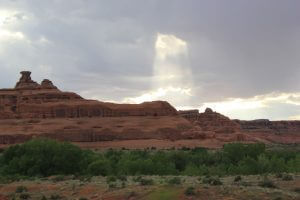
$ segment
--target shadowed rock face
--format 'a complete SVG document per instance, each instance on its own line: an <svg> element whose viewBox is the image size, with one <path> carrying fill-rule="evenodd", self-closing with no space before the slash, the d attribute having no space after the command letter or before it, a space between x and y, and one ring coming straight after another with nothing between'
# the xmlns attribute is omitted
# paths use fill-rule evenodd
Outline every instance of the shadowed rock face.
<svg viewBox="0 0 300 200"><path fill-rule="evenodd" d="M177 111L168 103L163 101L149 102L138 104L114 104L90 100L86 100L74 93L68 92L63 92L57 89L50 80L45 79L39 84L31 79L31 72L27 71L22 71L20 80L17 83L14 89L6 89L0 90L0 119L12 119L41 118L70 118L93 117L110 117L133 116L160 116L177 115Z"/></svg>

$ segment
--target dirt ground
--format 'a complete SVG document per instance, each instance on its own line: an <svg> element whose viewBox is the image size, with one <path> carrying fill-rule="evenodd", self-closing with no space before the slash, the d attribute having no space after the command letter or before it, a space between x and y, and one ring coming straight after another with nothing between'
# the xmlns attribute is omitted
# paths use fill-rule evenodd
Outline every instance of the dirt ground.
<svg viewBox="0 0 300 200"><path fill-rule="evenodd" d="M153 180L153 184L147 185L142 185L137 181L138 177L125 177L126 180L123 179L109 180L105 177L72 177L56 176L40 179L28 180L24 180L8 183L2 183L0 186L0 200L19 199L30 199L37 200L46 199L57 200L61 199L94 200L174 200L188 199L211 200L265 200L300 200L300 175L292 174L292 180L285 180L274 175L269 175L268 179L272 181L275 187L263 187L259 184L266 178L263 176L242 176L240 181L234 182L235 177L232 176L220 178L222 185L211 185L202 183L205 177L193 177L179 176L180 184L172 185L168 181L174 177L164 176L144 176L141 178ZM193 194L187 196L186 192L188 187L192 187Z"/></svg>
<svg viewBox="0 0 300 200"><path fill-rule="evenodd" d="M89 142L83 143L84 142L72 143L82 147L80 148L91 149L107 149L111 148L116 149L120 149L124 148L129 149L143 149L147 148L168 149L175 148L190 147L188 148L202 147L211 149L215 149L222 148L224 144L224 142L220 142L219 140L213 139L204 139L200 140L196 139L190 140L176 140L174 141L170 140L166 140L148 139L144 140L140 139L142 140L134 140L112 141L93 142Z"/></svg>

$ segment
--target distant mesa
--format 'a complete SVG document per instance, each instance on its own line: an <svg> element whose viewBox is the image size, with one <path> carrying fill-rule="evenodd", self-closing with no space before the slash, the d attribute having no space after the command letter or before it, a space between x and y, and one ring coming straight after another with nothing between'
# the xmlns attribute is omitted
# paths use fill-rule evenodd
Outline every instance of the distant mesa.
<svg viewBox="0 0 300 200"><path fill-rule="evenodd" d="M86 144L92 148L94 144L97 146L99 142L104 142L125 141L129 144L125 147L133 147L129 140L148 140L141 147L156 146L150 140L160 140L164 144L169 143L181 145L178 141L186 142L188 140L194 140L192 145L199 146L200 140L203 145L210 147L221 147L224 143L236 141L249 142L280 143L289 144L296 143L300 143L300 121L280 121L258 120L249 121L237 120L233 120L207 107L203 113L198 110L188 110L178 111L166 101L158 101L146 102L139 104L119 104L85 99L73 92L65 92L60 90L48 79L44 79L40 84L31 79L31 71L21 71L21 77L13 89L0 89L0 146L20 143L36 137L45 137L59 140L79 143L84 146Z"/></svg>
<svg viewBox="0 0 300 200"><path fill-rule="evenodd" d="M177 110L167 102L163 101L146 102L141 104L118 104L102 102L94 100L87 100L75 93L69 92L61 92L50 80L45 79L39 84L31 79L31 71L20 71L21 76L14 89L4 89L0 90L0 119L9 119L40 118L70 118L93 117L109 117L132 116L159 116L178 115Z"/></svg>

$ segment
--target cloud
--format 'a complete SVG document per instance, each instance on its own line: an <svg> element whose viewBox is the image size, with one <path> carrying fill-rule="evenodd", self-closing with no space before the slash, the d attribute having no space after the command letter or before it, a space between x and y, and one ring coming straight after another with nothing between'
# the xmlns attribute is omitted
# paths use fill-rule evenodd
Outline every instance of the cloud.
<svg viewBox="0 0 300 200"><path fill-rule="evenodd" d="M238 98L231 98L224 101L218 102L208 102L203 104L200 108L203 112L205 108L209 107L217 111L227 115L231 117L231 118L250 119L265 118L274 120L289 119L298 119L300 112L300 93L270 93L270 94L255 96L251 98L244 98L246 99Z"/></svg>
<svg viewBox="0 0 300 200"><path fill-rule="evenodd" d="M298 108L298 97L292 97L287 100L268 101L268 104L252 98L274 93L281 94L292 94L300 92L300 56L300 22L299 1L261 0L248 1L232 0L227 1L211 0L197 1L168 0L164 1L153 0L149 1L131 0L90 1L82 0L60 1L18 0L1 0L0 5L0 87L13 87L19 76L19 71L26 69L31 70L33 78L38 81L48 77L63 90L75 91L85 97L122 102L126 99L137 101L141 99L155 99L160 97L173 103L177 107L200 107L205 103L223 102L223 107L240 104L241 110L230 115L234 117L253 118L254 114L260 117L273 115L277 118L287 119L298 114L293 110ZM183 95L179 92L188 90L191 95ZM170 88L179 88L177 95ZM165 92L165 96L160 96L160 88ZM271 112L271 106L276 106L276 111ZM226 103L230 97L232 103Z"/></svg>
<svg viewBox="0 0 300 200"><path fill-rule="evenodd" d="M163 88L158 88L157 90L148 92L143 94L142 95L137 97L132 97L126 98L122 101L125 103L140 103L148 101L163 100L169 101L174 104L184 103L182 101L187 98L191 96L191 89L189 88L179 88L181 87L176 88L169 86L171 87ZM179 103L178 101L179 99Z"/></svg>

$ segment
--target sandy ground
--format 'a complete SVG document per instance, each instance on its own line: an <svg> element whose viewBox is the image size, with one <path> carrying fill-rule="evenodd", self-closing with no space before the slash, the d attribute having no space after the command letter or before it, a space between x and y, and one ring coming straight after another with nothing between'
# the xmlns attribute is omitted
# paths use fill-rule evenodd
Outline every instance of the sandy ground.
<svg viewBox="0 0 300 200"><path fill-rule="evenodd" d="M202 200L281 200L300 200L300 176L293 174L293 180L285 181L272 175L267 177L274 183L275 188L265 188L258 185L263 180L263 176L242 176L241 182L234 182L234 177L226 177L220 178L222 185L214 186L202 183L203 177L192 177L180 176L181 183L178 185L171 185L167 182L171 177L148 176L143 178L154 180L154 185L142 186L137 182L133 180L137 177L127 177L127 180L123 182L119 180L112 182L107 182L106 177L94 177L90 179L75 179L71 177L62 177L65 179L57 181L55 177L50 177L42 179L37 179L29 181L21 181L4 184L0 184L0 200L19 199L22 194L30 195L29 199L40 200L44 195L46 199L75 199L114 200L173 200L197 199ZM195 194L191 196L187 196L184 192L189 186L194 188ZM27 190L22 192L17 192L17 188L21 186Z"/></svg>

